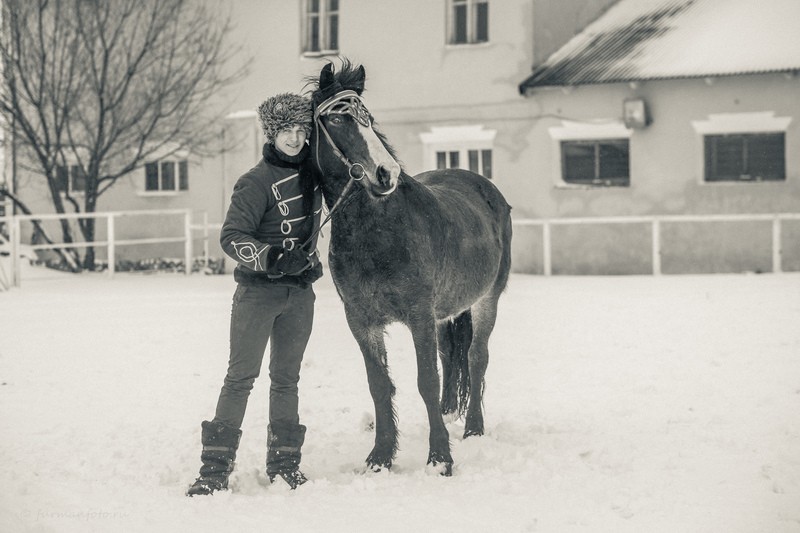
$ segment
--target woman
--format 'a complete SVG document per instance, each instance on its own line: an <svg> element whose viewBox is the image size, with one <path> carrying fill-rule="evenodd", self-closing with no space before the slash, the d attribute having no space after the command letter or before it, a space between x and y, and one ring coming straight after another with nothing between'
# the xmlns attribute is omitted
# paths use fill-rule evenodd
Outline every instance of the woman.
<svg viewBox="0 0 800 533"><path fill-rule="evenodd" d="M258 116L267 141L262 150L263 157L255 167L240 177L235 185L220 238L221 245L226 254L237 261L234 277L238 284L233 299L230 333L230 360L213 420L202 422L202 446L200 475L188 491L189 496L211 494L215 491L227 489L228 479L232 471L248 397L260 370L266 345L270 344L269 371L270 380L267 473L271 482L282 478L293 490L307 480L299 468L306 427L299 423L297 386L302 359L312 328L315 295L310 285L323 274L316 248L316 236L319 225L322 199L307 140L311 130L312 112L310 100L297 94L285 93L270 98L258 107ZM305 247L300 247L313 234L314 239Z"/></svg>

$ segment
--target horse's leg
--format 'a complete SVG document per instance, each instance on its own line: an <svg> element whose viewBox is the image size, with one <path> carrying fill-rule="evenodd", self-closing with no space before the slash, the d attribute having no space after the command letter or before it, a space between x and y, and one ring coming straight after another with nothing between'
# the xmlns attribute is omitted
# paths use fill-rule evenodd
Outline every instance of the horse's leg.
<svg viewBox="0 0 800 533"><path fill-rule="evenodd" d="M432 309L429 313L418 314L411 319L408 324L411 331L416 352L418 374L417 378L418 388L426 407L430 427L428 464L436 465L443 465L442 475L448 476L452 475L452 467L453 461L450 451L449 435L445 426L439 404L439 390L440 384L437 363L437 328Z"/></svg>
<svg viewBox="0 0 800 533"><path fill-rule="evenodd" d="M458 411L458 392L457 381L452 378L452 373L457 371L456 366L453 361L453 355L451 347L449 325L449 321L443 321L437 325L438 350L442 368L441 412L444 416Z"/></svg>
<svg viewBox="0 0 800 533"><path fill-rule="evenodd" d="M469 400L465 422L464 438L484 434L484 423L482 409L482 398L485 374L488 364L489 355L488 350L488 342L496 321L498 296L490 294L472 305L473 333L472 343L468 351L470 383Z"/></svg>
<svg viewBox="0 0 800 533"><path fill-rule="evenodd" d="M395 389L394 385L389 375L387 365L387 355L384 340L384 329L380 326L367 324L367 322L358 318L356 313L346 312L349 326L360 348L364 358L370 393L373 400L375 411L375 445L366 460L368 468L377 472L384 468L389 469L397 449L397 426L393 400Z"/></svg>

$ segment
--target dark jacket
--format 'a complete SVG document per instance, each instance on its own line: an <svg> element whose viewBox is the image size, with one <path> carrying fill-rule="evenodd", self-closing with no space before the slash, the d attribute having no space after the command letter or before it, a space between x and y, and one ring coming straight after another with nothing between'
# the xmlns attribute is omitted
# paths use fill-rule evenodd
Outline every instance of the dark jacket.
<svg viewBox="0 0 800 533"><path fill-rule="evenodd" d="M295 158L278 152L272 145L265 145L262 158L258 164L240 177L234 187L229 208L220 235L220 243L224 252L238 263L234 273L235 279L242 283L275 283L293 285L303 285L318 278L321 273L321 265L316 265L317 272L308 271L295 280L289 276L277 279L267 278L267 255L272 246L290 247L302 245L319 227L322 208L322 197L307 145ZM307 246L307 250L316 252L317 234ZM304 187L311 198L305 201L303 197Z"/></svg>

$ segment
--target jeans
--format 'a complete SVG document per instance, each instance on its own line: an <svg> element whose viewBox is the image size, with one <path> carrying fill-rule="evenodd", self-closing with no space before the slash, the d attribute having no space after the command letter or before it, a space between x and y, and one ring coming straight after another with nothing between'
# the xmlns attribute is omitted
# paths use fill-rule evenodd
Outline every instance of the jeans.
<svg viewBox="0 0 800 533"><path fill-rule="evenodd" d="M313 322L315 295L311 287L305 288L267 284L259 285L239 284L233 298L230 332L230 355L229 364L217 405L214 421L236 429L241 427L249 395L255 380L259 375L268 340L270 345L269 370L270 381L269 408L270 424L299 424L298 403L298 383L302 358L310 336Z"/></svg>

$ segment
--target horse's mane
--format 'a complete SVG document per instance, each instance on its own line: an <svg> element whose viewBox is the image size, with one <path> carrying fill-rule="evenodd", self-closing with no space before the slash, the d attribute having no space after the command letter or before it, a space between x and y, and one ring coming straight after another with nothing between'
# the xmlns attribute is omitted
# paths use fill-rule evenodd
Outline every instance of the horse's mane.
<svg viewBox="0 0 800 533"><path fill-rule="evenodd" d="M312 86L311 96L312 102L315 107L331 96L344 90L354 90L360 94L364 90L363 83L359 69L360 65L354 65L347 57L340 57L341 64L339 68L334 70L334 82L323 90L320 90L319 80L319 76L310 75L305 78L306 83L305 86Z"/></svg>
<svg viewBox="0 0 800 533"><path fill-rule="evenodd" d="M304 78L305 83L304 87L311 87L311 93L310 95L314 109L325 100L338 93L345 90L354 90L360 95L364 90L364 84L360 70L361 65L355 65L347 57L339 57L341 64L338 69L334 69L334 82L323 90L320 89L319 79L319 75L309 75ZM386 137L373 123L373 130L376 134L392 157L400 164L402 170L403 164L397 156L396 151L388 141Z"/></svg>

